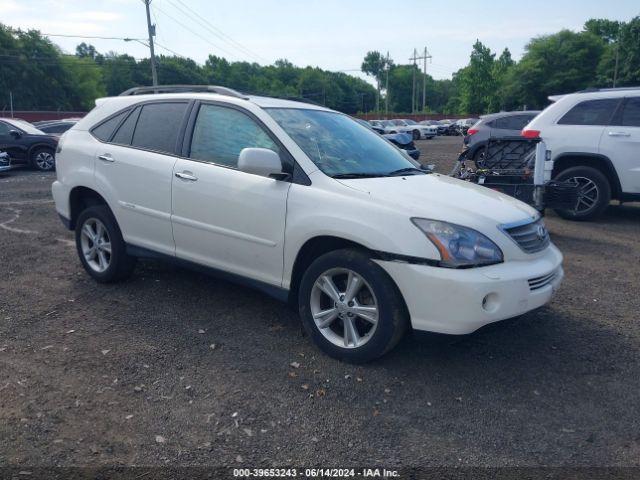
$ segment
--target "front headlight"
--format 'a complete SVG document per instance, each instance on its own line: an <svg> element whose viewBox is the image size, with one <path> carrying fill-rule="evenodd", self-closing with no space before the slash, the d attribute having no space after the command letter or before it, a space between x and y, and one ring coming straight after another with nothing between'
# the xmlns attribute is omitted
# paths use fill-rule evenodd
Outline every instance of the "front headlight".
<svg viewBox="0 0 640 480"><path fill-rule="evenodd" d="M503 254L499 247L484 235L477 231L466 227L445 222L421 218L412 218L411 221L422 231L438 250L441 256L440 265L444 267L456 268L475 267L503 262Z"/></svg>

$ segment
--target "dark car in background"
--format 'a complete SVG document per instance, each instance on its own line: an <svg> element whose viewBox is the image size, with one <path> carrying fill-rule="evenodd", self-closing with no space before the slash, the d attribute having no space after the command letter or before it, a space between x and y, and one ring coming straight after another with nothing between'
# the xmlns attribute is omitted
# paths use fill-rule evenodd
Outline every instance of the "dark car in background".
<svg viewBox="0 0 640 480"><path fill-rule="evenodd" d="M23 120L11 118L0 118L0 152L8 153L11 166L28 165L41 171L52 171L55 167L55 152L58 142L57 136L46 134L31 124Z"/></svg>
<svg viewBox="0 0 640 480"><path fill-rule="evenodd" d="M514 111L512 112L503 112L481 116L479 120L467 130L464 140L464 144L468 149L467 158L476 160L483 154L485 146L490 138L496 139L520 135L521 130L534 118L541 112L539 111Z"/></svg>

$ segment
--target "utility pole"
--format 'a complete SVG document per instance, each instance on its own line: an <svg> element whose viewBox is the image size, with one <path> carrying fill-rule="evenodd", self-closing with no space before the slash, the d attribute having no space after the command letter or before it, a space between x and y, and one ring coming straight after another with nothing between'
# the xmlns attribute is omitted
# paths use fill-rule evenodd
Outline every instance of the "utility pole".
<svg viewBox="0 0 640 480"><path fill-rule="evenodd" d="M619 42L620 41L616 40L616 48L615 61L615 65L613 81L613 88L615 88L617 83L618 70L619 62Z"/></svg>
<svg viewBox="0 0 640 480"><path fill-rule="evenodd" d="M423 110L426 103L426 59L432 57L428 56L427 48L425 47L423 56L418 56L417 49L414 48L413 58L408 59L413 61L413 80L412 103L412 113L416 113L418 107L419 101L419 97L416 91L416 73L418 68L417 63L418 60L424 60L424 74L425 78L423 78Z"/></svg>
<svg viewBox="0 0 640 480"><path fill-rule="evenodd" d="M389 72L390 68L389 57L389 53L387 50L386 63L386 85L385 106L385 119L389 118L388 117L389 105Z"/></svg>
<svg viewBox="0 0 640 480"><path fill-rule="evenodd" d="M417 69L416 61L417 61L419 57L417 57L417 51L414 47L413 57L412 57L408 60L413 60L413 67L412 96L412 105L411 110L412 114L415 113L416 107L416 67Z"/></svg>
<svg viewBox="0 0 640 480"><path fill-rule="evenodd" d="M151 24L150 10L150 6L151 0L144 0L145 5L146 9L146 15L147 21L149 42L150 54L150 59L152 74L152 82L153 86L157 86L158 84L155 55L154 50L153 36L155 36L155 25Z"/></svg>
<svg viewBox="0 0 640 480"><path fill-rule="evenodd" d="M423 61L424 59L423 81L423 95L422 110L425 111L426 109L426 93L427 71L427 59L432 59L431 55L428 54L428 50L426 46L424 48Z"/></svg>

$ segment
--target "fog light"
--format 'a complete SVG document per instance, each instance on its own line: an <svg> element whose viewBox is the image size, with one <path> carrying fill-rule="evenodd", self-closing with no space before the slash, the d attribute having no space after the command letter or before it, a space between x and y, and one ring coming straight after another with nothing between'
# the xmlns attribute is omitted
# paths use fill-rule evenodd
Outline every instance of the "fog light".
<svg viewBox="0 0 640 480"><path fill-rule="evenodd" d="M499 307L499 298L498 294L494 292L486 295L482 301L482 307L486 312L491 313L496 312Z"/></svg>

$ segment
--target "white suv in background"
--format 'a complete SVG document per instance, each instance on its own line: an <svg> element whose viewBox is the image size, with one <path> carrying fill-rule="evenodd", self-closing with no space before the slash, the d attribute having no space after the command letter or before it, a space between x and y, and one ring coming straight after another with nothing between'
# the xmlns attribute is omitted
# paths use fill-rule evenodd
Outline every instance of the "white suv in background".
<svg viewBox="0 0 640 480"><path fill-rule="evenodd" d="M390 350L408 328L464 335L492 322L516 316L547 303L563 278L562 255L551 242L538 212L522 202L480 186L424 171L382 137L343 114L314 105L262 97L248 97L223 87L176 87L137 88L117 97L98 100L97 107L62 136L57 155L57 178L52 187L57 211L65 224L75 231L78 256L88 274L101 283L121 280L132 274L137 256L159 258L199 267L260 289L295 306L309 335L326 354L352 361L368 361Z"/></svg>
<svg viewBox="0 0 640 480"><path fill-rule="evenodd" d="M640 88L609 89L592 90L559 96L550 97L553 103L529 123L521 133L528 138L541 137L550 151L553 164L552 177L557 180L570 181L580 186L579 197L574 209L557 211L562 217L575 220L587 220L595 218L605 210L612 199L623 201L640 201Z"/></svg>

